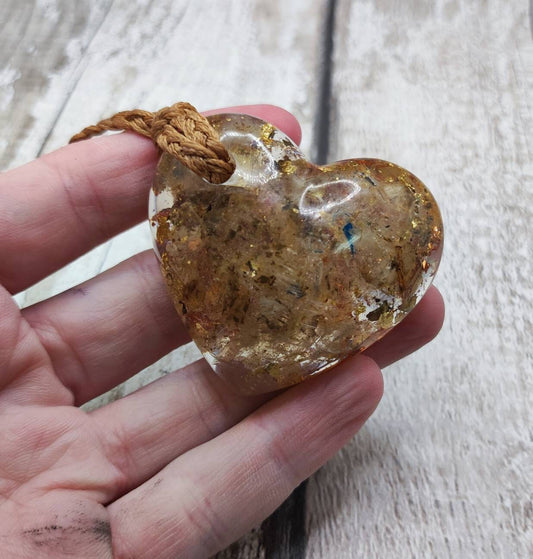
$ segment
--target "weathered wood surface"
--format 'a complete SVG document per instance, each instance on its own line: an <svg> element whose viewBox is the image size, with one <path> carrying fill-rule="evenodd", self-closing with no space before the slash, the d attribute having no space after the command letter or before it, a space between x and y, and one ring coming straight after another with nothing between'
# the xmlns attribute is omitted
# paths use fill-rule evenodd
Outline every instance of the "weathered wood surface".
<svg viewBox="0 0 533 559"><path fill-rule="evenodd" d="M321 558L334 548L334 557L524 557L533 555L533 449L531 439L533 393L531 337L533 333L533 190L532 161L533 55L526 2L453 0L428 2L409 0L343 1L338 3L334 62L332 159L375 154L409 168L429 185L442 207L446 233L444 259L436 282L447 302L447 319L442 333L434 343L385 373L385 398L366 430L311 480L307 492L307 558Z"/></svg>
<svg viewBox="0 0 533 559"><path fill-rule="evenodd" d="M201 109L250 102L272 102L293 111L303 123L305 151L336 159L361 155L387 158L409 168L430 186L442 208L446 227L445 257L436 282L447 301L447 319L441 335L430 346L385 371L386 395L369 424L273 517L219 556L224 557L350 558L355 557L524 557L533 555L532 335L533 331L533 209L532 123L533 51L526 0L340 0L336 2L277 1L128 1L4 0L0 5L0 155L2 168L12 167L63 144L76 130L115 111L138 106L154 109L179 99L189 100ZM147 228L142 225L97 249L18 297L20 304L28 305L83 280L151 245ZM107 397L114 398L198 355L189 345L155 365ZM316 117L322 109L330 107L325 120ZM334 16L328 29L328 13Z"/></svg>

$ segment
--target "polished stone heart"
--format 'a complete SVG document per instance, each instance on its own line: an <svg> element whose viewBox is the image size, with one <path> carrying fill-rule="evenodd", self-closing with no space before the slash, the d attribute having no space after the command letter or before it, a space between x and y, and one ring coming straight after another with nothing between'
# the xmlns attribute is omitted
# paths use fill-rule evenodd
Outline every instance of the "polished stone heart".
<svg viewBox="0 0 533 559"><path fill-rule="evenodd" d="M193 338L216 373L230 381L240 392L261 393L285 387L328 369L347 356L363 350L400 322L423 296L438 268L442 247L442 222L437 204L426 187L413 174L395 165L378 159L352 159L324 166L311 165L288 137L269 123L246 115L225 114L208 117L237 165L234 175L224 184L209 184L166 154L160 158L150 203L150 215L157 250L173 302Z"/></svg>

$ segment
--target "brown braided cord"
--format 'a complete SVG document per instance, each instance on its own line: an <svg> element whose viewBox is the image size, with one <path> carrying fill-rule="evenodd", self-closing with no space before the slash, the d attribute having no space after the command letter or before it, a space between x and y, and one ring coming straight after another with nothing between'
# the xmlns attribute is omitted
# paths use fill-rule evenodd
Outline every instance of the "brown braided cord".
<svg viewBox="0 0 533 559"><path fill-rule="evenodd" d="M108 130L125 130L132 131L152 139L161 150L173 156L195 173L212 183L219 184L228 180L235 170L235 165L226 149L220 141L218 135L206 118L202 115L189 103L180 102L160 110L154 113L138 109L120 112L109 118L102 120L98 124L87 127L70 139L71 143L92 137Z"/></svg>

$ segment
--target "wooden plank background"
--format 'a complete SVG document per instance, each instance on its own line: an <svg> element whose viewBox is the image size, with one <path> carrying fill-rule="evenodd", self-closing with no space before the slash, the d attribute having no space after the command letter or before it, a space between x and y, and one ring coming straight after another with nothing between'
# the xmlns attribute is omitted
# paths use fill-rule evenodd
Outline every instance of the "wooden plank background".
<svg viewBox="0 0 533 559"><path fill-rule="evenodd" d="M291 110L303 123L303 149L319 160L375 155L409 168L429 185L441 205L446 227L445 255L436 282L447 302L447 318L441 335L428 347L385 371L385 399L361 433L303 486L267 521L222 553L219 558L488 557L533 557L533 359L531 341L533 330L533 204L532 125L533 49L527 0L297 0L213 0L198 2L182 0L1 0L0 5L0 168L11 168L65 143L73 132L118 110L136 107L154 109L184 99L203 109L244 103L271 102ZM146 223L106 243L17 297L19 304L27 306L92 276L152 244ZM171 354L92 406L123 394L198 356L191 345Z"/></svg>

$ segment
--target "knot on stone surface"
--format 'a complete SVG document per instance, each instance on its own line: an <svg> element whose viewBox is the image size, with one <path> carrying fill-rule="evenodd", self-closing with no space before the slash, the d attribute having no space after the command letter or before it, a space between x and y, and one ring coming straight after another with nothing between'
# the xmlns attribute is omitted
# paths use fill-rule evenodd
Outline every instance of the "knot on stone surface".
<svg viewBox="0 0 533 559"><path fill-rule="evenodd" d="M206 118L202 115L191 105L187 103L178 103L169 107L164 108L155 113L151 125L151 137L161 150L172 155L194 172L212 183L223 183L231 176L235 168L230 156L226 149L220 141L217 134Z"/></svg>
<svg viewBox="0 0 533 559"><path fill-rule="evenodd" d="M87 127L79 133L72 137L70 141L74 142L92 137L107 130L126 130L135 132L151 139L162 151L171 155L196 174L212 183L219 184L228 180L235 170L235 166L228 152L221 142L217 133L206 118L202 115L189 103L180 102L160 110L154 113L138 109L120 112L109 118L101 121L95 125Z"/></svg>

